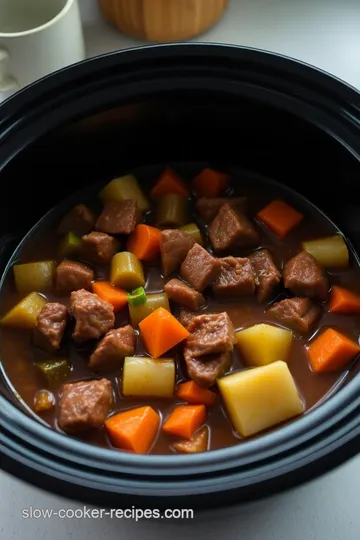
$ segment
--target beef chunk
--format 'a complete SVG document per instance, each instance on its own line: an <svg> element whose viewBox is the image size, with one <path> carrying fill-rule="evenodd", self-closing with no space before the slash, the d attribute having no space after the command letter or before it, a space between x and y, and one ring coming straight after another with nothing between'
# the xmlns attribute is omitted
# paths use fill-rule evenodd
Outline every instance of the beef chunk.
<svg viewBox="0 0 360 540"><path fill-rule="evenodd" d="M215 297L218 298L240 297L253 294L255 290L255 280L253 270L248 258L244 258L226 257L219 260L221 267L221 271L216 281L212 284L212 289Z"/></svg>
<svg viewBox="0 0 360 540"><path fill-rule="evenodd" d="M89 367L92 370L96 372L107 371L114 371L120 369L122 360L127 356L133 356L135 349L135 334L132 326L128 325L123 327L110 330L98 344L90 358Z"/></svg>
<svg viewBox="0 0 360 540"><path fill-rule="evenodd" d="M88 207L83 204L78 204L66 215L62 219L59 225L57 230L58 234L65 234L69 232L72 232L80 236L89 233L94 227L96 218L94 213Z"/></svg>
<svg viewBox="0 0 360 540"><path fill-rule="evenodd" d="M247 199L246 197L236 197L232 198L199 198L196 203L196 209L198 213L203 219L206 223L210 223L216 216L220 208L224 204L229 204L233 208L238 211L243 211L246 209Z"/></svg>
<svg viewBox="0 0 360 540"><path fill-rule="evenodd" d="M92 232L82 237L82 242L84 250L84 257L95 264L105 265L111 262L112 258L119 249L121 243L113 237L105 233L99 232Z"/></svg>
<svg viewBox="0 0 360 540"><path fill-rule="evenodd" d="M190 311L186 309L182 308L181 307L178 319L181 324L186 328L188 328L188 326L193 319L199 315L199 314L193 311Z"/></svg>
<svg viewBox="0 0 360 540"><path fill-rule="evenodd" d="M305 251L302 251L286 263L284 269L284 286L288 289L295 295L302 297L307 297L312 299L325 300L327 296L329 285L328 278L314 257L313 257Z"/></svg>
<svg viewBox="0 0 360 540"><path fill-rule="evenodd" d="M81 343L87 340L98 339L113 328L115 319L113 307L111 304L101 299L97 295L83 289L71 293L71 310L76 320L75 330L74 328L73 338L76 342Z"/></svg>
<svg viewBox="0 0 360 540"><path fill-rule="evenodd" d="M258 245L260 240L259 236L253 225L244 214L238 212L228 204L223 204L216 216L209 226L208 231L213 248L217 251L223 251L238 248L252 247Z"/></svg>
<svg viewBox="0 0 360 540"><path fill-rule="evenodd" d="M88 380L75 383L70 383L63 386L62 393L59 404L58 426L67 433L73 434L101 427L110 411L113 401L112 387L110 381L104 378L100 380Z"/></svg>
<svg viewBox="0 0 360 540"><path fill-rule="evenodd" d="M168 229L161 232L160 247L163 271L164 276L167 277L180 267L181 264L185 259L188 253L195 243L195 240L187 234L179 230Z"/></svg>
<svg viewBox="0 0 360 540"><path fill-rule="evenodd" d="M62 304L54 302L49 302L43 307L38 316L34 333L34 344L38 347L51 354L57 351L60 347L61 341L63 337L68 319L68 309Z"/></svg>
<svg viewBox="0 0 360 540"><path fill-rule="evenodd" d="M99 231L110 234L131 234L134 230L138 222L139 222L140 214L136 200L126 200L122 201L107 201L104 206L103 210L96 222L96 230Z"/></svg>
<svg viewBox="0 0 360 540"><path fill-rule="evenodd" d="M205 304L205 299L203 295L187 285L178 279L172 279L165 285L164 290L168 294L169 298L180 305L185 307L190 310L194 311L198 310L201 306Z"/></svg>
<svg viewBox="0 0 360 540"><path fill-rule="evenodd" d="M188 253L184 261L181 266L181 277L185 280L195 289L201 292L209 285L211 285L217 278L220 272L220 265L219 261L207 252L203 247L198 244L195 244Z"/></svg>
<svg viewBox="0 0 360 540"><path fill-rule="evenodd" d="M190 322L187 328L190 333L186 341L185 347L192 357L197 357L232 351L233 347L236 342L236 338L234 329L231 320L225 311L220 313L199 315Z"/></svg>
<svg viewBox="0 0 360 540"><path fill-rule="evenodd" d="M321 314L322 309L308 298L292 298L283 300L272 305L268 312L272 316L283 323L284 325L297 332L303 334L310 332Z"/></svg>
<svg viewBox="0 0 360 540"><path fill-rule="evenodd" d="M193 357L189 351L184 352L185 361L189 378L195 381L200 387L208 388L214 385L217 379L223 375L228 371L231 365L231 355L229 351L221 354L199 357Z"/></svg>
<svg viewBox="0 0 360 540"><path fill-rule="evenodd" d="M81 263L69 260L65 260L60 263L56 269L56 289L59 294L64 295L68 294L73 291L81 289L91 289L91 284L94 277L94 273L92 269L86 265Z"/></svg>
<svg viewBox="0 0 360 540"><path fill-rule="evenodd" d="M257 295L260 302L267 302L279 284L281 279L281 275L274 263L270 252L266 249L262 249L252 253L249 257L249 259L256 277L257 285Z"/></svg>

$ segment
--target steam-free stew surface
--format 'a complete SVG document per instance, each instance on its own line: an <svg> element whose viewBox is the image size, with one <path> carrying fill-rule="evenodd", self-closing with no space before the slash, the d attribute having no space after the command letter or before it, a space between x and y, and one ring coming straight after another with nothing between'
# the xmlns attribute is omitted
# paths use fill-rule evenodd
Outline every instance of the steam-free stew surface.
<svg viewBox="0 0 360 540"><path fill-rule="evenodd" d="M205 246L216 258L230 255L246 257L260 247L268 248L279 271L283 272L285 263L301 251L303 241L337 235L338 231L326 217L301 198L279 186L259 179L230 179L221 197L247 197L246 213L259 235L259 242L251 248L234 248L222 253L214 253L207 232L208 226L195 210L194 183L189 181L188 217L186 222L197 222L205 241ZM122 397L122 367L114 372L94 373L88 367L89 358L96 344L92 340L77 345L70 336L74 324L70 322L62 340L61 349L53 356L33 345L33 331L5 326L1 329L1 358L4 370L15 391L32 410L40 390L48 388L44 376L35 363L56 358L66 358L72 368L65 383L104 377L111 381L114 401L110 414L148 404L159 413L162 424L176 405L185 403L176 397L161 399L146 397ZM310 342L326 328L334 328L357 344L359 336L360 313L335 314L329 312L329 293L324 301L314 300L323 309L322 314L310 330L302 335L293 331L291 349L286 360L304 405L305 413L345 382L357 355L341 368L329 373L316 373L311 369L307 349ZM267 312L270 306L283 299L295 296L280 283L266 302L260 302L255 292L239 298L214 298L211 286L205 288L206 305L197 314L227 312L236 331L262 323L288 328L285 324ZM59 245L61 238L57 231L59 219L54 218L38 228L25 243L17 257L17 262L55 260L60 264ZM224 448L245 441L237 432L215 384L210 389L218 395L214 405L207 407L206 425L209 429L208 449ZM272 201L281 199L304 216L282 239L255 216ZM350 252L349 264L342 268L325 268L330 287L339 286L360 295L360 270L354 255ZM145 293L162 292L166 282L180 274L179 268L170 276L163 278L161 258L157 257L154 261L143 263L146 278ZM13 273L9 270L2 293L1 311L4 315L25 296L16 290ZM176 363L176 385L189 379L182 352L184 341L161 356L174 358ZM173 442L179 439L164 432L160 426L150 453L157 454L174 453ZM57 429L59 401L63 387L63 381L50 389L55 398L55 406L38 414L42 420ZM113 447L104 426L72 435L94 444ZM231 363L225 374L251 368L244 360L239 348L236 344L231 354ZM143 222L156 226L156 210L160 199L145 192L151 208L143 214ZM102 265L90 263L96 281L109 280L110 264ZM57 294L54 289L43 294L49 302L57 301L70 307L70 295ZM126 306L116 314L114 328L132 323ZM135 325L136 337L134 356L149 356L139 336L139 328ZM79 201L98 211L99 203L97 196ZM174 302L170 302L172 313L178 318L180 306ZM121 250L126 249L126 236L120 235ZM70 258L89 264L84 256ZM66 214L71 208L70 204L62 213Z"/></svg>

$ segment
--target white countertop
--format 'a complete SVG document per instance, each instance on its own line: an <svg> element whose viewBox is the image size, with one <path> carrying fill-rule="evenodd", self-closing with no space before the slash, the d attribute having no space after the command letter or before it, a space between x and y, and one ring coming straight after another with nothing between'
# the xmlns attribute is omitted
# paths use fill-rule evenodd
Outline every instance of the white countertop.
<svg viewBox="0 0 360 540"><path fill-rule="evenodd" d="M171 536L173 540L198 537L211 539L283 540L359 540L360 536L360 456L324 477L287 493L260 502L196 517L193 521L159 522L120 520L105 518L96 520L80 519L22 519L21 511L30 507L43 509L80 508L80 505L37 490L5 474L0 472L0 538L6 540L97 540L101 538L135 540L167 538ZM233 0L229 10L217 26L196 40L238 44L275 51L305 61L331 73L360 89L360 0ZM122 36L103 22L96 7L96 0L79 0L81 7L89 56L142 43Z"/></svg>

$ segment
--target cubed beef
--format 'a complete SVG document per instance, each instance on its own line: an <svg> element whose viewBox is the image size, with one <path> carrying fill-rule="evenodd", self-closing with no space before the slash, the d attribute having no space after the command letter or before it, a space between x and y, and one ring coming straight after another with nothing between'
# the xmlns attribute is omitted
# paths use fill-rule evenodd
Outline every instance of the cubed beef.
<svg viewBox="0 0 360 540"><path fill-rule="evenodd" d="M63 385L62 393L59 404L58 425L64 431L68 433L73 434L101 427L110 411L113 401L113 395L111 382L104 378L100 380L89 380L73 383Z"/></svg>
<svg viewBox="0 0 360 540"><path fill-rule="evenodd" d="M108 371L113 371L118 370L121 366L122 360L127 356L134 356L136 336L132 326L128 325L123 327L110 330L102 339L98 344L90 359L89 368L95 372Z"/></svg>
<svg viewBox="0 0 360 540"><path fill-rule="evenodd" d="M249 255L249 259L256 277L257 291L257 295L260 302L264 302L268 301L279 284L281 279L281 274L275 265L270 252L266 249L261 249Z"/></svg>
<svg viewBox="0 0 360 540"><path fill-rule="evenodd" d="M63 337L68 319L68 310L62 303L50 302L43 307L38 316L34 333L34 344L38 347L44 350L50 354L52 354L60 348L61 341Z"/></svg>
<svg viewBox="0 0 360 540"><path fill-rule="evenodd" d="M196 203L196 209L199 214L206 223L210 223L216 216L220 208L224 204L229 204L233 208L238 211L242 212L246 209L247 199L246 197L234 197L232 198L199 198Z"/></svg>
<svg viewBox="0 0 360 540"><path fill-rule="evenodd" d="M259 236L254 226L244 214L237 211L228 204L223 204L214 219L210 224L208 230L209 235L212 246L217 251L224 251L237 248L253 247L259 244Z"/></svg>
<svg viewBox="0 0 360 540"><path fill-rule="evenodd" d="M56 289L59 294L64 295L68 294L73 291L81 289L91 289L91 284L94 277L94 272L90 267L82 263L69 260L65 260L60 263L56 269Z"/></svg>
<svg viewBox="0 0 360 540"><path fill-rule="evenodd" d="M188 253L195 243L195 240L187 234L179 230L173 229L170 229L161 231L160 247L163 272L164 276L167 277L180 267L180 266L185 259Z"/></svg>
<svg viewBox="0 0 360 540"><path fill-rule="evenodd" d="M184 355L188 376L200 386L204 388L208 388L214 385L217 379L225 374L225 372L229 370L231 365L231 353L229 352L216 355L197 357L192 356L189 351L185 351Z"/></svg>
<svg viewBox="0 0 360 540"><path fill-rule="evenodd" d="M178 304L189 309L190 310L194 311L198 310L201 306L205 304L205 299L203 295L184 283L178 279L172 279L165 285L164 290L168 294L169 298Z"/></svg>
<svg viewBox="0 0 360 540"><path fill-rule="evenodd" d="M189 324L187 329L190 333L185 343L185 349L194 357L206 356L214 354L232 351L233 347L236 342L236 335L231 320L226 312L220 312L222 313L206 314L200 315L194 318Z"/></svg>
<svg viewBox="0 0 360 540"><path fill-rule="evenodd" d="M303 251L291 259L285 264L283 276L284 276L284 286L288 289L296 296L312 298L312 299L325 300L329 289L329 282L327 276L313 256L304 251Z"/></svg>
<svg viewBox="0 0 360 540"><path fill-rule="evenodd" d="M225 258L219 259L221 270L217 280L213 283L212 288L214 296L218 299L225 298L238 298L244 296L253 294L255 290L255 280L253 270L248 258L237 258L229 256Z"/></svg>
<svg viewBox="0 0 360 540"><path fill-rule="evenodd" d="M193 319L199 315L199 314L193 311L190 311L184 308L181 308L180 310L178 319L181 324L186 328L187 328L190 323Z"/></svg>
<svg viewBox="0 0 360 540"><path fill-rule="evenodd" d="M57 230L58 234L65 234L69 232L72 232L80 236L88 233L94 228L96 217L92 210L89 209L86 205L82 204L78 204L67 214L63 217L59 225Z"/></svg>
<svg viewBox="0 0 360 540"><path fill-rule="evenodd" d="M295 331L302 334L310 332L321 315L321 308L308 298L292 298L283 300L272 305L267 312L286 326Z"/></svg>
<svg viewBox="0 0 360 540"><path fill-rule="evenodd" d="M75 328L73 334L73 338L76 342L81 343L88 340L94 339L98 339L112 329L114 325L115 319L113 306L109 303L103 300L96 295L83 289L71 293L71 310L76 320Z"/></svg>
<svg viewBox="0 0 360 540"><path fill-rule="evenodd" d="M96 230L99 231L110 234L131 234L134 230L140 218L140 214L136 200L132 200L119 201L107 201L104 206L103 210L96 222Z"/></svg>
<svg viewBox="0 0 360 540"><path fill-rule="evenodd" d="M120 247L120 242L113 237L105 233L94 231L82 237L82 242L84 253L84 258L96 264L104 265L110 263L113 257Z"/></svg>
<svg viewBox="0 0 360 540"><path fill-rule="evenodd" d="M198 244L195 244L188 253L184 261L181 266L181 277L191 285L195 289L200 292L213 283L217 278L220 272L220 265L219 261L207 252L203 247Z"/></svg>

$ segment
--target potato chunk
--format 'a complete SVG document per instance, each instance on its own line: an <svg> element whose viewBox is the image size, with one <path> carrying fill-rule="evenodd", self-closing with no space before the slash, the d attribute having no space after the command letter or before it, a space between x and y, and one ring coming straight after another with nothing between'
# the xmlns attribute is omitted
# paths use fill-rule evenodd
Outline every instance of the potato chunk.
<svg viewBox="0 0 360 540"><path fill-rule="evenodd" d="M302 248L311 255L325 268L346 268L349 264L349 252L343 236L339 234L328 237L322 238L302 242Z"/></svg>
<svg viewBox="0 0 360 540"><path fill-rule="evenodd" d="M173 396L175 383L175 363L173 359L167 358L154 359L146 357L126 357L124 361L122 391L124 396L143 396L165 398L169 398Z"/></svg>
<svg viewBox="0 0 360 540"><path fill-rule="evenodd" d="M294 381L286 363L281 360L268 365L233 373L217 380L218 386L231 420L237 432L244 437L249 437L274 426L304 412L304 405L299 395Z"/></svg>
<svg viewBox="0 0 360 540"><path fill-rule="evenodd" d="M238 347L243 358L249 366L263 366L279 360L286 361L292 342L293 335L290 330L267 324L261 323L237 332L236 335Z"/></svg>
<svg viewBox="0 0 360 540"><path fill-rule="evenodd" d="M45 298L35 292L32 292L11 309L0 321L2 325L25 329L33 329L36 325L38 315L46 303Z"/></svg>

